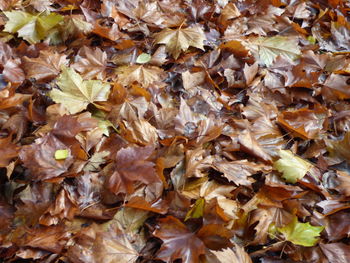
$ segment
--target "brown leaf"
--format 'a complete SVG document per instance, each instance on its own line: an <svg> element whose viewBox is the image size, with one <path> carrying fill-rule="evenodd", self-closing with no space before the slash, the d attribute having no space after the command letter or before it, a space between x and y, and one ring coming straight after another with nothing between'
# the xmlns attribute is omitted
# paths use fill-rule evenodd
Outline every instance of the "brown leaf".
<svg viewBox="0 0 350 263"><path fill-rule="evenodd" d="M56 77L60 73L62 66L66 66L68 63L66 55L55 52L51 52L47 50L44 50L40 52L39 57L35 58L23 57L23 67L26 74L27 78L34 78L39 81L50 80Z"/></svg>
<svg viewBox="0 0 350 263"><path fill-rule="evenodd" d="M116 194L123 193L130 194L134 192L136 182L142 183L144 184L161 183L161 181L156 173L155 166L153 162L147 161L155 149L151 146L143 147L133 147L129 146L118 151L115 158L116 160L116 170L111 176L108 181L108 186L111 191Z"/></svg>
<svg viewBox="0 0 350 263"><path fill-rule="evenodd" d="M161 239L163 243L160 249L157 254L158 258L167 262L172 262L178 259L182 259L183 263L199 263L199 256L205 253L205 247L203 243L194 233L190 232L184 224L180 221L172 216L168 216L159 220L159 228L154 231L153 235Z"/></svg>
<svg viewBox="0 0 350 263"><path fill-rule="evenodd" d="M161 81L164 76L164 71L160 68L155 66L139 65L135 65L131 66L125 66L119 67L116 71L119 80L122 85L127 86L132 84L135 82L139 83L145 88L149 87L149 86L155 82Z"/></svg>
<svg viewBox="0 0 350 263"><path fill-rule="evenodd" d="M0 162L0 167L7 167L12 159L18 156L19 148L17 145L12 143L11 140L11 136L4 138L0 138L0 157L1 155Z"/></svg>
<svg viewBox="0 0 350 263"><path fill-rule="evenodd" d="M25 78L25 76L24 72L20 66L21 62L19 58L15 59L9 59L4 65L3 74L7 80L15 84L19 84L23 82Z"/></svg>
<svg viewBox="0 0 350 263"><path fill-rule="evenodd" d="M246 130L239 134L238 141L241 146L241 150L253 155L254 156L266 162L271 162L271 158L260 145L259 143L252 135L249 131Z"/></svg>
<svg viewBox="0 0 350 263"><path fill-rule="evenodd" d="M318 137L325 124L327 120L327 113L325 109L319 107L313 110L304 108L292 111L285 111L281 113L278 117L278 122L284 127L289 130L295 135L304 139L314 139Z"/></svg>
<svg viewBox="0 0 350 263"><path fill-rule="evenodd" d="M79 51L76 58L76 62L70 66L83 75L83 78L88 80L94 78L104 80L105 76L105 71L107 63L107 54L99 48L94 49L84 46Z"/></svg>
<svg viewBox="0 0 350 263"><path fill-rule="evenodd" d="M336 263L350 262L350 246L346 245L342 243L338 243L322 244L321 242L320 247L322 251L326 256L329 262Z"/></svg>

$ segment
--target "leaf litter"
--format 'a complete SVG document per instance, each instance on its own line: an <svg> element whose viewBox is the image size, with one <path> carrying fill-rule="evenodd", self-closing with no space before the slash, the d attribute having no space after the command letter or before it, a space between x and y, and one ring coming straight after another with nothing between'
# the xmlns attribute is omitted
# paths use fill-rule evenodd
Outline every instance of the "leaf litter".
<svg viewBox="0 0 350 263"><path fill-rule="evenodd" d="M12 0L0 2L0 223L0 257L4 262L143 263L153 262L214 263L288 262L337 263L350 262L349 246L350 146L350 41L349 0L300 1L250 0L217 1L189 0L102 0Z"/></svg>

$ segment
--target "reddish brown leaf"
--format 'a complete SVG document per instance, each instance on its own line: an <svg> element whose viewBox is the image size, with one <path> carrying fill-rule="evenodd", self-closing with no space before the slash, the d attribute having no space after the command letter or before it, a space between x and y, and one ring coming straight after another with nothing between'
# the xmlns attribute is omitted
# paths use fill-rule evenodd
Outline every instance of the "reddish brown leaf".
<svg viewBox="0 0 350 263"><path fill-rule="evenodd" d="M172 216L168 216L159 220L159 229L155 229L154 235L162 240L163 244L157 254L158 258L168 262L172 262L178 259L182 259L183 263L199 263L199 256L205 252L205 247L203 243L194 233L190 232L184 224L180 221Z"/></svg>

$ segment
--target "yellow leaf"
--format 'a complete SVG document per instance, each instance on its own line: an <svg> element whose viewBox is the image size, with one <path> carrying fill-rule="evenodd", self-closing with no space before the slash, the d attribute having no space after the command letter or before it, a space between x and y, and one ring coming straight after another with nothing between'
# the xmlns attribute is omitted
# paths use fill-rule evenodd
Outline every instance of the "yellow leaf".
<svg viewBox="0 0 350 263"><path fill-rule="evenodd" d="M66 107L71 114L77 113L85 109L91 103L99 101L106 101L108 97L110 90L110 85L102 82L98 80L94 80L84 81L81 76L72 69L64 67L61 74L58 79L57 84L60 89L54 89L48 94L56 103L60 103Z"/></svg>
<svg viewBox="0 0 350 263"><path fill-rule="evenodd" d="M287 150L280 150L279 155L281 157L278 161L274 162L274 168L283 174L282 178L283 177L286 181L291 183L295 183L300 179L312 168L312 164L293 154L291 151Z"/></svg>
<svg viewBox="0 0 350 263"><path fill-rule="evenodd" d="M66 149L59 149L61 150L56 150L54 156L56 160L63 160L67 158L69 154L69 151Z"/></svg>
<svg viewBox="0 0 350 263"><path fill-rule="evenodd" d="M269 66L273 63L274 59L278 56L282 56L288 58L292 60L296 59L301 53L298 44L298 38L293 38L281 36L276 36L274 37L261 37L256 39L253 44L257 46L258 50L258 55L261 62L267 66Z"/></svg>
<svg viewBox="0 0 350 263"><path fill-rule="evenodd" d="M26 40L32 44L36 43L46 38L50 32L50 30L63 20L63 16L53 13L42 13L35 15L22 11L9 11L4 13L9 20L6 23L4 31L11 33L18 33L18 36Z"/></svg>
<svg viewBox="0 0 350 263"><path fill-rule="evenodd" d="M190 46L198 48L204 51L203 43L206 38L203 31L200 27L195 27L182 29L181 27L175 30L167 28L158 33L155 34L155 44L166 44L166 49L176 60L182 51L186 51Z"/></svg>
<svg viewBox="0 0 350 263"><path fill-rule="evenodd" d="M324 228L323 226L312 226L309 222L305 223L302 223L298 222L298 220L296 216L294 216L293 221L287 225L281 228L277 228L277 230L283 234L286 240L287 240L297 245L305 246L306 247L310 247L315 246L318 241L318 237L319 237Z"/></svg>

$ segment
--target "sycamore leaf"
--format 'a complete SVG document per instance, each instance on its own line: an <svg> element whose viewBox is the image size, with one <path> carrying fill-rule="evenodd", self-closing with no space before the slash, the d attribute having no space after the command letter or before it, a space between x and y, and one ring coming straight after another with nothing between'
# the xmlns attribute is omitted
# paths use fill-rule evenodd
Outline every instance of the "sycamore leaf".
<svg viewBox="0 0 350 263"><path fill-rule="evenodd" d="M56 160L63 160L67 158L69 154L69 151L66 149L58 149L60 150L56 150L54 156Z"/></svg>
<svg viewBox="0 0 350 263"><path fill-rule="evenodd" d="M284 235L285 239L297 245L305 246L306 247L310 247L315 246L317 242L321 232L323 231L324 227L322 226L312 226L309 222L305 223L299 223L297 217L294 217L292 222L285 226L277 229L280 232Z"/></svg>
<svg viewBox="0 0 350 263"><path fill-rule="evenodd" d="M52 79L57 76L60 72L62 66L67 65L68 62L66 58L66 55L57 53L58 52L52 52L44 50L45 51L40 51L39 57L35 58L23 57L23 64L24 70L28 78L34 78L37 80L45 80Z"/></svg>
<svg viewBox="0 0 350 263"><path fill-rule="evenodd" d="M132 66L122 66L118 68L117 67L116 73L118 74L118 78L123 85L125 86L130 85L135 82L137 82L141 84L144 88L146 88L153 83L159 81L161 81L164 75L164 71L160 68L155 66L139 65L134 65Z"/></svg>
<svg viewBox="0 0 350 263"><path fill-rule="evenodd" d="M197 237L195 233L191 232L180 220L172 216L168 216L159 220L159 228L156 229L153 235L161 239L163 243L157 255L159 259L163 260L167 262L173 262L177 259L182 259L182 263L199 263L199 256L205 253L205 247L202 241Z"/></svg>
<svg viewBox="0 0 350 263"><path fill-rule="evenodd" d="M203 43L206 39L203 31L199 26L195 27L182 29L181 27L175 30L167 28L158 33L155 34L155 44L165 44L168 52L176 59L177 59L182 51L186 51L190 46L198 48L204 51Z"/></svg>
<svg viewBox="0 0 350 263"><path fill-rule="evenodd" d="M287 182L291 183L295 183L300 179L312 168L312 164L293 154L291 151L287 150L280 150L279 154L280 158L279 160L274 162L274 168L280 172L284 174L282 176Z"/></svg>
<svg viewBox="0 0 350 263"><path fill-rule="evenodd" d="M259 58L261 62L267 66L269 66L273 63L274 59L278 56L282 56L293 60L298 57L301 53L298 44L298 38L292 38L280 36L276 36L274 37L269 37L263 38L261 37L252 42L257 46L259 51L258 52Z"/></svg>
<svg viewBox="0 0 350 263"><path fill-rule="evenodd" d="M61 90L57 89L53 89L49 94L49 95L56 103L60 103L64 105L72 115L86 109L89 103L93 103L97 101L106 101L108 97L110 89L110 85L102 82L98 80L94 80L84 81L81 76L72 69L64 67L59 77L57 83Z"/></svg>
<svg viewBox="0 0 350 263"><path fill-rule="evenodd" d="M22 11L9 11L4 13L9 20L6 23L4 31L11 33L18 33L18 35L32 44L39 42L41 40L45 39L51 29L55 27L60 22L64 19L61 15L53 13L42 13L35 15Z"/></svg>

